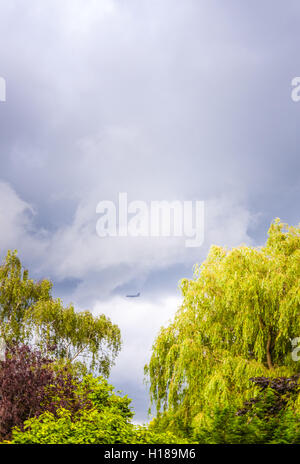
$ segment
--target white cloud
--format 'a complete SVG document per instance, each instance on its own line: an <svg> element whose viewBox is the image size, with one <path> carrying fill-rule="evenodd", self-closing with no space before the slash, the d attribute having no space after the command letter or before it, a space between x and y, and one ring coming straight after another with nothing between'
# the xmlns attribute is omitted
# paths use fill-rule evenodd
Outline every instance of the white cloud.
<svg viewBox="0 0 300 464"><path fill-rule="evenodd" d="M180 306L182 300L179 296L172 295L155 302L145 300L142 294L140 298L126 298L116 297L108 301L94 303L93 311L95 315L103 313L111 318L111 320L119 326L124 344L121 352L116 360L116 364L112 370L109 380L117 388L126 389L125 393L133 400L133 406L135 410L140 408L134 407L142 397L146 404L149 397L148 392L148 388L144 382L144 366L150 361L152 345L162 326L167 326ZM137 419L146 419L146 406L143 412L139 411Z"/></svg>
<svg viewBox="0 0 300 464"><path fill-rule="evenodd" d="M38 231L34 230L32 223L32 217L35 213L33 207L28 203L20 198L14 190L8 183L0 182L0 222L1 226L0 241L0 247L2 258L8 249L20 249L26 253L33 253L33 258L39 253L44 253L43 240L43 230Z"/></svg>
<svg viewBox="0 0 300 464"><path fill-rule="evenodd" d="M119 326L124 343L124 347L117 360L117 364L111 373L112 379L116 376L121 377L124 381L128 381L133 378L143 379L143 367L149 361L149 357L154 340L162 326L166 326L170 322L181 303L181 298L174 295L166 297L155 302L145 300L142 294L139 298L115 297L109 300L95 303L92 310L94 314L99 314L103 313Z"/></svg>

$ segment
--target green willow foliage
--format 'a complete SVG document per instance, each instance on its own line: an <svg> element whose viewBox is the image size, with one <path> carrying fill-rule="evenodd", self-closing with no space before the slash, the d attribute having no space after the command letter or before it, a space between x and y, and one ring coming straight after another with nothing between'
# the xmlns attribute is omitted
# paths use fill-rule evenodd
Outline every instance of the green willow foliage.
<svg viewBox="0 0 300 464"><path fill-rule="evenodd" d="M288 227L277 219L271 225L267 242L264 247L254 248L243 246L230 250L213 245L206 260L201 266L196 265L193 279L180 282L184 301L176 314L173 322L166 328L162 328L154 343L151 359L144 371L150 380L150 395L159 415L152 423L157 428L184 431L188 433L204 424L206 415L216 407L238 407L255 393L249 378L264 375L271 377L289 375L298 371L300 367L291 357L291 339L300 336L300 227Z"/></svg>
<svg viewBox="0 0 300 464"><path fill-rule="evenodd" d="M6 259L0 267L0 336L8 343L29 343L35 345L46 355L50 353L58 359L65 360L74 363L79 362L89 368L97 371L108 377L110 368L121 348L121 338L118 326L113 324L105 315L95 317L88 311L76 312L73 306L63 307L61 299L54 299L51 295L52 283L47 280L36 282L29 278L28 271L23 269L16 252L8 251Z"/></svg>

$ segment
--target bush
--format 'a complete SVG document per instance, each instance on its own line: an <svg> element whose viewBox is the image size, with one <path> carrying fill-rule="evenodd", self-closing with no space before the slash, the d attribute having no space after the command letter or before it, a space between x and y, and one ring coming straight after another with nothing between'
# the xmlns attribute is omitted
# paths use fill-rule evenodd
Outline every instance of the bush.
<svg viewBox="0 0 300 464"><path fill-rule="evenodd" d="M244 407L238 411L231 407L222 408L218 406L204 419L204 425L200 426L195 432L194 437L197 442L211 444L300 444L300 415L297 407L295 407L299 392L299 388L298 381L299 375L288 378L284 377L272 379L264 377L260 377L251 379L256 385L260 387L260 393L255 397L244 403Z"/></svg>
<svg viewBox="0 0 300 464"><path fill-rule="evenodd" d="M126 396L122 397L114 393L114 389L105 379L86 376L75 393L84 397L91 401L92 406L79 410L74 414L64 408L57 409L56 414L47 411L39 416L25 421L23 429L17 427L13 430L11 443L18 444L102 444L167 443L186 443L170 433L159 434L151 431L145 426L136 426L131 421L134 412L130 409L130 399Z"/></svg>

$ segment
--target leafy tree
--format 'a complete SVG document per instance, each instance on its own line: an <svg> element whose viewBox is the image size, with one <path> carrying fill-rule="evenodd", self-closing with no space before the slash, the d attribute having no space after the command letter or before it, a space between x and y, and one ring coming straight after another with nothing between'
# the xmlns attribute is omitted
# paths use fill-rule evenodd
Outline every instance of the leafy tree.
<svg viewBox="0 0 300 464"><path fill-rule="evenodd" d="M95 317L88 311L76 312L73 306L63 307L61 300L53 298L51 294L52 284L48 279L37 282L29 278L28 271L23 268L16 252L9 251L0 269L0 336L8 343L12 342L19 343L35 344L44 354L48 355L48 347L56 347L53 354L60 359L66 359L72 362L80 361L90 368L97 370L104 375L108 376L110 368L120 349L121 341L119 327L111 323L110 319L102 315Z"/></svg>
<svg viewBox="0 0 300 464"><path fill-rule="evenodd" d="M255 387L249 383L249 378L260 376L287 376L300 370L298 364L292 360L291 353L292 349L291 340L300 335L300 227L288 227L277 219L270 225L268 241L264 247L256 248L241 246L231 250L212 245L207 258L201 266L196 265L193 280L184 279L181 283L183 302L172 323L161 330L155 341L150 362L144 372L149 376L151 400L156 404L158 414L155 423L158 430L162 423L163 427L191 434L193 429L199 427L212 409L233 406L235 410L254 394Z"/></svg>
<svg viewBox="0 0 300 464"><path fill-rule="evenodd" d="M23 268L16 252L12 252L9 250L5 260L0 267L0 334L7 344L12 340L18 343L22 341L29 336L30 331L27 325L28 313L38 301L47 301L51 300L51 292L52 284L47 280L36 282L29 278L28 271Z"/></svg>
<svg viewBox="0 0 300 464"><path fill-rule="evenodd" d="M6 349L5 361L0 361L0 439L8 439L11 434L11 429L15 426L22 426L23 422L33 416L37 416L47 410L55 414L57 409L63 407L68 409L71 415L80 409L90 404L87 393L84 395L76 395L75 392L77 388L78 381L66 368L62 369L54 369L53 360L43 357L40 352L34 351L27 346L23 345L18 347L14 346Z"/></svg>

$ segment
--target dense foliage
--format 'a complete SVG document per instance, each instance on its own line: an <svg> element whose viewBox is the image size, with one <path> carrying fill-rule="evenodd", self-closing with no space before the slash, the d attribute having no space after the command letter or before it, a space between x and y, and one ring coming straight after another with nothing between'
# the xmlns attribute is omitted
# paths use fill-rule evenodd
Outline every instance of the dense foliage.
<svg viewBox="0 0 300 464"><path fill-rule="evenodd" d="M299 375L288 378L273 378L260 377L251 379L254 384L260 387L260 391L255 397L244 403L244 407L237 412L232 406L227 406L223 408L219 406L215 407L206 417L202 426L194 431L194 437L197 442L211 444L300 444L300 425L299 392L300 386L298 382Z"/></svg>
<svg viewBox="0 0 300 464"><path fill-rule="evenodd" d="M120 349L121 341L119 328L103 315L95 317L88 311L76 312L73 306L63 307L61 299L54 299L51 295L52 283L47 280L36 282L29 278L28 271L24 270L16 252L9 251L4 262L0 267L0 336L7 344L11 342L36 345L43 354L48 355L48 346L55 346L55 357L61 359L67 359L73 362L78 361L108 377L110 368Z"/></svg>
<svg viewBox="0 0 300 464"><path fill-rule="evenodd" d="M152 357L145 370L150 380L150 391L152 400L156 405L158 414L152 425L155 430L173 430L191 437L195 431L205 426L206 420L216 408L224 415L229 407L236 412L244 402L253 397L256 388L248 379L260 376L289 376L300 371L298 363L294 362L291 356L292 347L291 340L300 335L300 227L288 227L277 220L270 226L268 239L265 247L255 248L243 246L230 250L213 245L205 262L200 266L195 266L194 279L181 281L183 303L169 327L162 328L154 343Z"/></svg>
<svg viewBox="0 0 300 464"><path fill-rule="evenodd" d="M5 359L0 362L0 441L7 443L57 443L96 443L100 444L119 443L176 443L181 441L171 433L159 433L150 430L145 426L136 426L131 422L134 414L130 407L131 400L126 396L121 396L115 393L113 388L104 377L94 377L90 375L86 375L80 378L74 376L73 370L67 364L61 364L50 358L45 358L40 352L25 345L13 345L6 348Z"/></svg>
<svg viewBox="0 0 300 464"><path fill-rule="evenodd" d="M9 439L12 427L17 426L22 426L23 422L31 417L39 415L47 410L55 414L57 409L63 407L68 408L71 415L91 403L86 396L75 395L78 381L66 368L56 368L53 364L53 360L43 357L40 352L31 350L28 346L14 346L6 348L6 355L4 360L0 362L0 439Z"/></svg>
<svg viewBox="0 0 300 464"><path fill-rule="evenodd" d="M26 444L40 443L45 444L99 444L164 443L177 443L181 441L171 433L160 433L149 431L146 426L136 426L131 421L133 414L130 408L130 401L127 396L123 397L115 394L111 385L103 378L94 378L90 376L85 376L76 393L81 395L88 392L86 396L92 402L89 406L72 415L70 410L63 408L59 409L56 414L47 411L39 416L25 421L23 432L20 428L14 429L11 443Z"/></svg>

